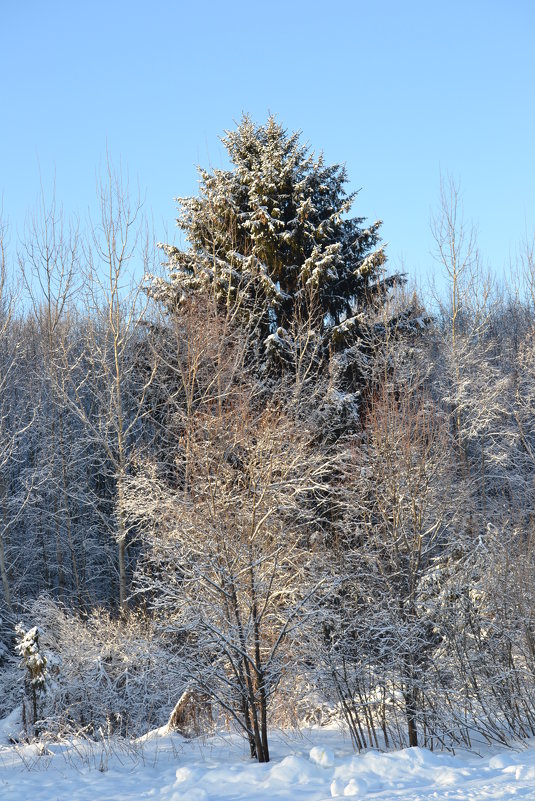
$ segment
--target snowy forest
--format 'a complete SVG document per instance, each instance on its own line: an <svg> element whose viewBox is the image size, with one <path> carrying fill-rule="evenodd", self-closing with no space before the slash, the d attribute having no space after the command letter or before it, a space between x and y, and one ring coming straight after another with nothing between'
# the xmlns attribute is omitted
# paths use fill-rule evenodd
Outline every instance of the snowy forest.
<svg viewBox="0 0 535 801"><path fill-rule="evenodd" d="M65 219L54 199L44 196L19 242L0 226L0 720L17 711L18 736L134 737L169 722L188 737L223 728L240 731L253 758L266 763L273 729L342 720L356 749L416 746L441 749L481 742L506 744L535 734L535 248L525 242L501 283L486 276L456 182L444 179L431 225L435 247L436 293L414 291L410 276L390 271L378 221L368 220L343 166L328 164L272 116L261 125L247 116L223 137L229 168L200 170L198 195L178 199L178 244L154 244L141 204L111 165L98 187L99 215L87 230Z"/></svg>

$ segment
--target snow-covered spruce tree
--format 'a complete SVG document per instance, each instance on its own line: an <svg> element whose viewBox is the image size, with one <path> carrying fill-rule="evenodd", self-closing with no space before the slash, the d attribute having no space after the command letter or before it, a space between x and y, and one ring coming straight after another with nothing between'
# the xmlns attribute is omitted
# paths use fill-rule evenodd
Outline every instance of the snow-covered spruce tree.
<svg viewBox="0 0 535 801"><path fill-rule="evenodd" d="M39 645L39 629L34 627L26 631L20 623L15 629L17 638L16 651L21 657L20 667L25 669L24 685L25 695L23 702L23 722L27 734L35 736L39 734L37 724L39 717L39 710L38 701L45 688L47 658L41 652Z"/></svg>
<svg viewBox="0 0 535 801"><path fill-rule="evenodd" d="M171 245L161 245L168 258L169 279L152 278L150 291L173 311L190 296L212 294L248 331L255 355L268 375L297 372L305 348L324 369L336 357L332 389L339 404L358 410L358 394L366 374L367 328L370 310L382 304L386 291L397 279L384 276L385 253L379 244L379 220L366 228L363 218L349 216L356 194L346 192L347 176L343 165L326 165L322 155L317 157L301 142L299 133L289 133L271 115L264 125L257 125L245 115L235 131L227 132L222 139L233 166L231 170L200 170L200 195L179 200L178 224L190 246L184 250Z"/></svg>

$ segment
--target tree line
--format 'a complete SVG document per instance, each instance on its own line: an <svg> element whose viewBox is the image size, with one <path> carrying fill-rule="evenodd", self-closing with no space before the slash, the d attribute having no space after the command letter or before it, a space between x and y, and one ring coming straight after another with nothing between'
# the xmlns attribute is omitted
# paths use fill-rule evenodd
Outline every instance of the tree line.
<svg viewBox="0 0 535 801"><path fill-rule="evenodd" d="M272 117L262 126L245 116L223 139L232 166L225 170L200 171L199 195L179 200L178 224L186 245L160 245L167 261L162 273L138 203L110 166L99 188L99 217L84 236L44 199L12 262L2 246L0 322L0 643L1 711L6 714L22 702L27 737L43 731L136 734L170 719L187 733L225 722L243 732L253 758L269 761L269 727L342 718L357 748L410 746L449 747L532 736L535 732L535 615L533 543L535 452L535 258L526 246L507 289L497 287L482 272L474 234L464 223L458 188L445 180L432 230L446 289L431 303L407 288L407 276L388 274L379 223L351 216L357 197L348 191L345 168L326 164Z"/></svg>

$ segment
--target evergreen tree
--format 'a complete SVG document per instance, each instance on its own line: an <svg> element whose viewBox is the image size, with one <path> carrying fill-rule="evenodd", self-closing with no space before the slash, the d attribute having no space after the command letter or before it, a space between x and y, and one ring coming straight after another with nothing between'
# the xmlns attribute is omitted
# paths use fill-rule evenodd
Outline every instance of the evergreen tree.
<svg viewBox="0 0 535 801"><path fill-rule="evenodd" d="M18 624L15 629L17 638L16 650L22 659L20 666L26 670L24 682L25 696L22 709L23 723L28 734L38 736L37 724L39 708L38 703L40 696L44 693L47 673L46 669L47 659L40 651L39 642L39 627L34 627L25 632L22 624Z"/></svg>
<svg viewBox="0 0 535 801"><path fill-rule="evenodd" d="M356 194L346 191L347 177L345 167L338 165L327 166L322 155L316 157L300 141L300 133L289 133L271 115L265 125L257 125L245 115L236 129L222 137L233 168L228 170L200 171L200 195L179 200L178 224L190 246L184 250L171 245L161 245L168 257L169 280L152 279L151 292L173 310L193 295L212 293L252 335L257 355L272 375L274 366L294 367L302 356L303 340L320 366L331 364L331 385L339 392L355 395L362 386L365 361L362 357L370 342L370 311L382 305L386 291L397 279L384 277L385 254L379 243L380 221L365 228L363 218L349 216ZM306 329L306 338L295 334Z"/></svg>

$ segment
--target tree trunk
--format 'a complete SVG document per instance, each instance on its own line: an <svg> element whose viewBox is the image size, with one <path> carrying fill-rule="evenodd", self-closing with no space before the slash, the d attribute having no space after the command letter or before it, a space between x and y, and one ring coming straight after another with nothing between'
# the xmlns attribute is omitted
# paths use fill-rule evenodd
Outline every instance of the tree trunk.
<svg viewBox="0 0 535 801"><path fill-rule="evenodd" d="M417 715L417 710L416 695L415 690L411 689L404 692L404 697L406 712L409 747L418 747Z"/></svg>

